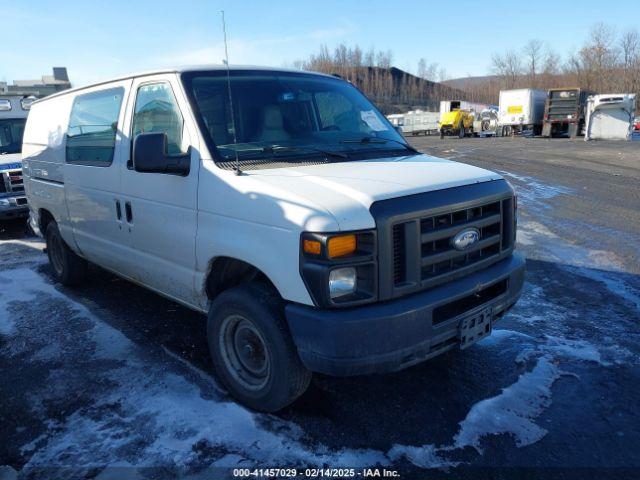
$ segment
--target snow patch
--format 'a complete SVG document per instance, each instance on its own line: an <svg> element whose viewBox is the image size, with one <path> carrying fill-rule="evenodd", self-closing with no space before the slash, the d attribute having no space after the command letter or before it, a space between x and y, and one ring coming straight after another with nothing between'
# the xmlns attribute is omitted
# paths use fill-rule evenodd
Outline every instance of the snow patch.
<svg viewBox="0 0 640 480"><path fill-rule="evenodd" d="M5 270L0 275L0 334L8 336L12 334L15 326L15 322L12 318L10 310L13 302L23 302L30 301L35 298L41 293L52 295L58 293L52 286L43 282L36 290L32 284L33 278L42 279L38 275L31 270L26 268L17 268L19 269Z"/></svg>
<svg viewBox="0 0 640 480"><path fill-rule="evenodd" d="M404 458L408 460L418 467L425 468L445 468L458 466L461 462L451 461L437 454L439 450L446 451L447 448L438 449L435 445L429 444L418 447L395 444L389 451L387 455L392 461L398 461Z"/></svg>
<svg viewBox="0 0 640 480"><path fill-rule="evenodd" d="M202 442L238 456L250 464L335 465L369 466L389 464L389 459L381 452L364 449L348 449L332 451L322 446L307 447L300 443L301 430L294 424L281 421L276 433L261 428L258 415L223 397L218 386L205 375L199 375L195 384L182 374L183 363L173 362L173 356L166 356L167 362L148 362L149 352L141 349L120 332L97 318L85 307L63 295L32 270L21 268L1 275L3 281L1 322L5 331L10 324L13 332L15 324L6 305L15 302L45 302L52 298L63 300L75 315L92 324L92 328L81 332L70 330L69 335L84 335L72 341L82 345L93 344L95 348L89 360L109 360L113 367L103 371L93 381L110 385L105 395L91 397L91 404L77 410L59 422L51 422L44 435L23 446L22 454L31 455L24 468L73 465L85 467L106 465L126 461L135 466L155 466L168 464L186 467L199 461L194 445ZM45 388L30 399L36 414L42 402L61 393ZM59 347L35 352L40 360L55 356L64 365L64 356L67 352ZM65 371L53 369L50 373L51 380ZM47 338L48 343L56 344L57 338Z"/></svg>
<svg viewBox="0 0 640 480"><path fill-rule="evenodd" d="M619 275L627 270L624 264L615 253L596 249L588 249L569 242L561 238L539 222L527 221L519 223L518 240L523 245L536 245L536 251L530 253L530 257L548 261L552 261L568 269L573 273L602 283L610 292L634 304L636 309L640 310L640 296L632 286L627 284Z"/></svg>
<svg viewBox="0 0 640 480"><path fill-rule="evenodd" d="M533 337L524 333L512 330L502 329L493 329L490 335L479 341L478 341L476 345L479 346L489 347L494 346L503 341L510 338L517 337L533 340Z"/></svg>
<svg viewBox="0 0 640 480"><path fill-rule="evenodd" d="M524 205L532 204L542 199L544 200L553 198L562 195L572 195L576 191L567 187L556 185L557 186L550 185L540 182L534 178L529 176L517 175L513 173L505 171L499 171L500 174L511 179L516 181L514 186L518 196L518 201Z"/></svg>
<svg viewBox="0 0 640 480"><path fill-rule="evenodd" d="M513 436L518 447L529 445L543 438L547 431L532 421L537 417L551 404L551 387L561 376L566 374L553 364L549 358L544 357L539 359L533 370L520 376L517 382L506 388L497 396L483 400L475 404L460 425L460 429L454 438L454 448L461 448L471 446L482 453L480 441L482 437L489 435L509 434Z"/></svg>

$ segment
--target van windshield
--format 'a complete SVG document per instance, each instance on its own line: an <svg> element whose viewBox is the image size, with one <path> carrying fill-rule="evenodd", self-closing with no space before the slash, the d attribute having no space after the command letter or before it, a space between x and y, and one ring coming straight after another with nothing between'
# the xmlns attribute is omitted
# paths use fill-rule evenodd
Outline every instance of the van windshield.
<svg viewBox="0 0 640 480"><path fill-rule="evenodd" d="M22 149L22 142L26 120L27 119L22 118L18 119L0 119L0 154L20 153Z"/></svg>
<svg viewBox="0 0 640 480"><path fill-rule="evenodd" d="M271 168L282 163L326 162L364 159L382 155L407 154L412 150L387 120L360 91L347 82L337 78L306 73L257 71L231 71L227 80L227 72L222 71L183 73L183 80L199 123L211 151L220 167L231 167L237 156L242 168ZM230 102L233 106L234 118L231 118Z"/></svg>

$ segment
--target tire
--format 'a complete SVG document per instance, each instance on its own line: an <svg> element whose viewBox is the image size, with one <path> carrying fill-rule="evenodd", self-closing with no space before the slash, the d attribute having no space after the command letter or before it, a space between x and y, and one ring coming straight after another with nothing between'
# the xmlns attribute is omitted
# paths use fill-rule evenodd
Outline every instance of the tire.
<svg viewBox="0 0 640 480"><path fill-rule="evenodd" d="M284 315L284 305L277 292L265 285L254 283L248 283L225 291L216 298L209 309L207 331L209 348L217 374L232 396L245 405L255 410L266 412L275 412L285 407L302 395L309 385L312 373L305 368L300 359L290 334Z"/></svg>
<svg viewBox="0 0 640 480"><path fill-rule="evenodd" d="M86 279L87 267L87 262L72 251L65 242L60 233L56 222L52 220L47 227L45 236L46 240L47 254L56 280L66 286L76 286L82 283Z"/></svg>

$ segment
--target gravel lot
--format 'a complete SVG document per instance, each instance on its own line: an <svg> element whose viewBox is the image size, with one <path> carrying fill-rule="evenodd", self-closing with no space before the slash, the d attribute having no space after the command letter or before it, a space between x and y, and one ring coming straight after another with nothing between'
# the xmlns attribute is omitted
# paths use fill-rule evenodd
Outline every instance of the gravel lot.
<svg viewBox="0 0 640 480"><path fill-rule="evenodd" d="M465 352L454 352L396 374L342 379L316 376L309 391L292 406L276 416L251 413L228 398L210 372L203 317L151 293L96 269L89 284L72 291L53 283L39 239L27 236L22 225L13 223L0 226L0 467L0 478L56 478L222 478L225 472L215 467L312 465L371 466L378 464L398 468L405 478L523 478L527 474L549 478L640 478L640 415L637 407L640 386L640 142L593 142L517 138L444 140L434 137L409 138L420 151L502 172L519 193L519 249L527 255L527 281L522 299L496 326L493 335Z"/></svg>

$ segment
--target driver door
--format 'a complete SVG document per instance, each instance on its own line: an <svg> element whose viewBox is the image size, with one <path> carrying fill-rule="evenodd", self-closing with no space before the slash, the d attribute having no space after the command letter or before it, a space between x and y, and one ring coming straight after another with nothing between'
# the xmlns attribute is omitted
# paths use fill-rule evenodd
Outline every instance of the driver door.
<svg viewBox="0 0 640 480"><path fill-rule="evenodd" d="M131 238L131 254L137 266L136 280L170 297L190 305L196 305L195 280L195 244L197 221L197 193L200 158L195 126L178 78L174 73L136 79L133 83L124 130L129 133L129 161L122 164L121 196L125 211L125 223ZM134 170L131 156L133 141L138 134L147 132L162 132L166 134L168 155L188 152L190 147L191 159L189 174L185 176L162 173L138 172Z"/></svg>

